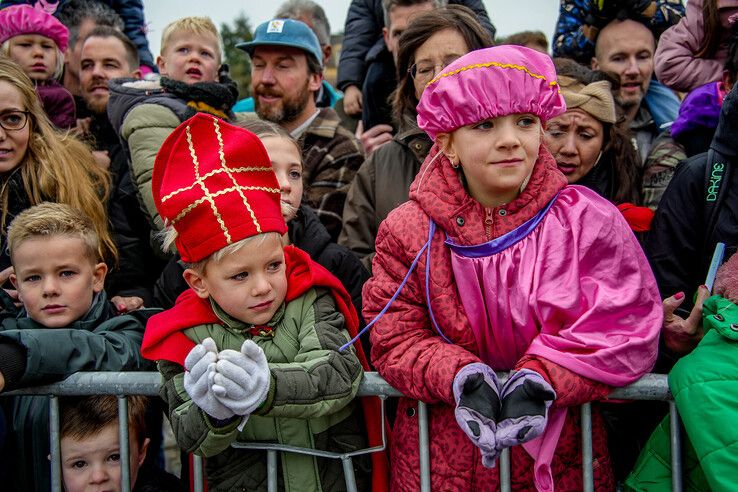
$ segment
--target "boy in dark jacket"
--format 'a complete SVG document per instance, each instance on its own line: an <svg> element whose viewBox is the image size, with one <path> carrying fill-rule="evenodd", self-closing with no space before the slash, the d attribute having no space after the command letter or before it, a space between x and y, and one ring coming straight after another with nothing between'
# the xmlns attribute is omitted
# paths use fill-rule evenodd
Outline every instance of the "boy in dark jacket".
<svg viewBox="0 0 738 492"><path fill-rule="evenodd" d="M4 391L58 381L78 371L107 371L140 370L146 367L139 350L147 311L118 316L112 304L107 301L103 288L107 267L101 258L100 243L90 219L67 205L43 202L20 213L9 226L8 245L14 272L10 278L24 307L18 311L4 291L0 292L4 306L0 328L0 391ZM8 469L14 470L9 490L49 490L48 399L43 396L23 396L2 400L10 426L7 445L13 462Z"/></svg>
<svg viewBox="0 0 738 492"><path fill-rule="evenodd" d="M60 403L60 448L63 480L65 492L85 492L89 490L119 490L121 479L121 461L119 439L119 419L117 397L110 395L61 398ZM146 436L145 416L149 401L147 397L131 395L128 399L128 414L130 485L133 492L183 492L187 489L176 477L155 467L144 464L150 441Z"/></svg>
<svg viewBox="0 0 738 492"><path fill-rule="evenodd" d="M281 237L287 230L281 211L279 186L264 146L254 134L200 113L179 126L166 140L156 159L152 181L154 201L161 216L173 225L166 243L174 241L183 261L189 265L183 276L191 288L179 297L175 307L150 319L141 351L145 357L156 360L164 381L160 393L169 406L169 415L177 442L186 451L205 456L209 490L256 490L266 482L266 453L231 447L234 443L267 442L346 453L367 446L359 410L353 403L366 362L361 351L339 350L357 330L358 319L350 298L338 280L295 247L283 247ZM341 464L336 460L324 460L288 452L282 455L279 483L287 490L342 490L345 485ZM354 461L359 490L369 487L369 462L359 457Z"/></svg>

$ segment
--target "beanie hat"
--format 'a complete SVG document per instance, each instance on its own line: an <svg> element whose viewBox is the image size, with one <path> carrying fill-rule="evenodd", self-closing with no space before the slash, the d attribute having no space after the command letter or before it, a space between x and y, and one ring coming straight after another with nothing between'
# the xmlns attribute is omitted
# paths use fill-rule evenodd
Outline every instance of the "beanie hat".
<svg viewBox="0 0 738 492"><path fill-rule="evenodd" d="M19 35L30 34L36 34L44 36L53 40L61 52L67 48L69 33L67 28L61 22L51 15L42 10L26 5L14 5L0 10L0 43L4 43L11 38Z"/></svg>
<svg viewBox="0 0 738 492"><path fill-rule="evenodd" d="M434 141L438 133L447 133L464 126L491 118L517 113L533 113L544 121L566 111L564 99L560 93L552 60L548 55L521 46L503 45L470 52L445 67L443 71L427 84L417 107L417 120L419 125Z"/></svg>
<svg viewBox="0 0 738 492"><path fill-rule="evenodd" d="M591 83L587 85L573 78L565 76L561 76L558 81L566 104L567 110L578 108L584 111L599 121L605 123L615 123L617 118L616 114L615 103L612 93L610 83L604 80Z"/></svg>
<svg viewBox="0 0 738 492"><path fill-rule="evenodd" d="M269 232L285 233L287 228L280 209L280 188L269 157L261 141L251 132L229 124L211 115L199 113L177 127L164 142L156 157L152 180L154 200L159 213L177 232L176 246L184 262L198 262L229 245L258 234Z"/></svg>

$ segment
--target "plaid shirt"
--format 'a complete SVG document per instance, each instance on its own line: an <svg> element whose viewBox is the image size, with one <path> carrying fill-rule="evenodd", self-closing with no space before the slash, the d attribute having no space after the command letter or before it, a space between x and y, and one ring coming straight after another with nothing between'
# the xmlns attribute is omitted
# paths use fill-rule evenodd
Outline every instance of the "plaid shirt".
<svg viewBox="0 0 738 492"><path fill-rule="evenodd" d="M319 113L300 137L303 156L303 180L305 188L304 201L315 210L319 218L330 234L335 243L342 228L342 212L348 189L364 159L362 147L353 134L341 126L338 114L332 108L321 108Z"/></svg>

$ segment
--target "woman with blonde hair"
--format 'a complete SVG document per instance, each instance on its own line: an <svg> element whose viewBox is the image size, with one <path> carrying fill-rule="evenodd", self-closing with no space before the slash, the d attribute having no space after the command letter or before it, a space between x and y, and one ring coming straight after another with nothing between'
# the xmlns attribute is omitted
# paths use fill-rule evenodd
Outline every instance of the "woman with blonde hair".
<svg viewBox="0 0 738 492"><path fill-rule="evenodd" d="M92 219L97 233L101 237L100 255L107 260L117 261L117 251L109 230L105 202L108 196L110 187L108 173L96 164L89 147L70 134L62 133L55 129L49 120L34 89L33 83L16 63L6 58L0 58L0 243L0 282L5 283L10 273L10 259L5 247L7 228L14 216L29 207L44 201L64 203L82 211Z"/></svg>

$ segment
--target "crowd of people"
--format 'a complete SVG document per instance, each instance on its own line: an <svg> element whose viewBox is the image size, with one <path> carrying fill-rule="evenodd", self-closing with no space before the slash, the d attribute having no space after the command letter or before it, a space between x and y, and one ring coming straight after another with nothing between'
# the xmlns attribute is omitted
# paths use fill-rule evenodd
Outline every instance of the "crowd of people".
<svg viewBox="0 0 738 492"><path fill-rule="evenodd" d="M128 451L132 491L177 491L190 489L189 454L203 456L208 491L267 490L267 454L247 445L273 443L346 455L380 444L387 430L388 450L354 456L352 475L358 490L419 490L421 482L417 399L428 404L430 480L432 490L498 490L500 482L499 456L510 449L512 490L582 490L581 404L591 402L594 490L667 491L671 485L667 412L662 404L610 401L607 395L653 371L665 374L684 421L684 476L689 490L730 490L738 461L730 449L738 443L738 432L726 425L738 400L732 354L738 323L737 193L738 165L738 2L716 0L562 0L550 56L545 34L529 31L496 38L495 15L478 0L351 0L340 55L333 54L327 15L313 0L288 0L237 46L251 62L251 97L239 100L239 87L230 77L219 30L208 17L173 18L163 31L158 57L148 50L142 1L0 1L0 483L10 491L50 490L49 397L2 395L9 391L54 382L80 371L160 371L160 398L130 397L128 408L129 444L120 444L115 397L61 397L61 468L64 491L121 490L121 452ZM282 452L276 470L279 490L345 490L345 469L340 460ZM377 398L356 397L365 371L375 371L404 395L384 407ZM183 458L176 476L163 471L162 419L168 420ZM339 58L336 86L323 77L331 57Z"/></svg>

